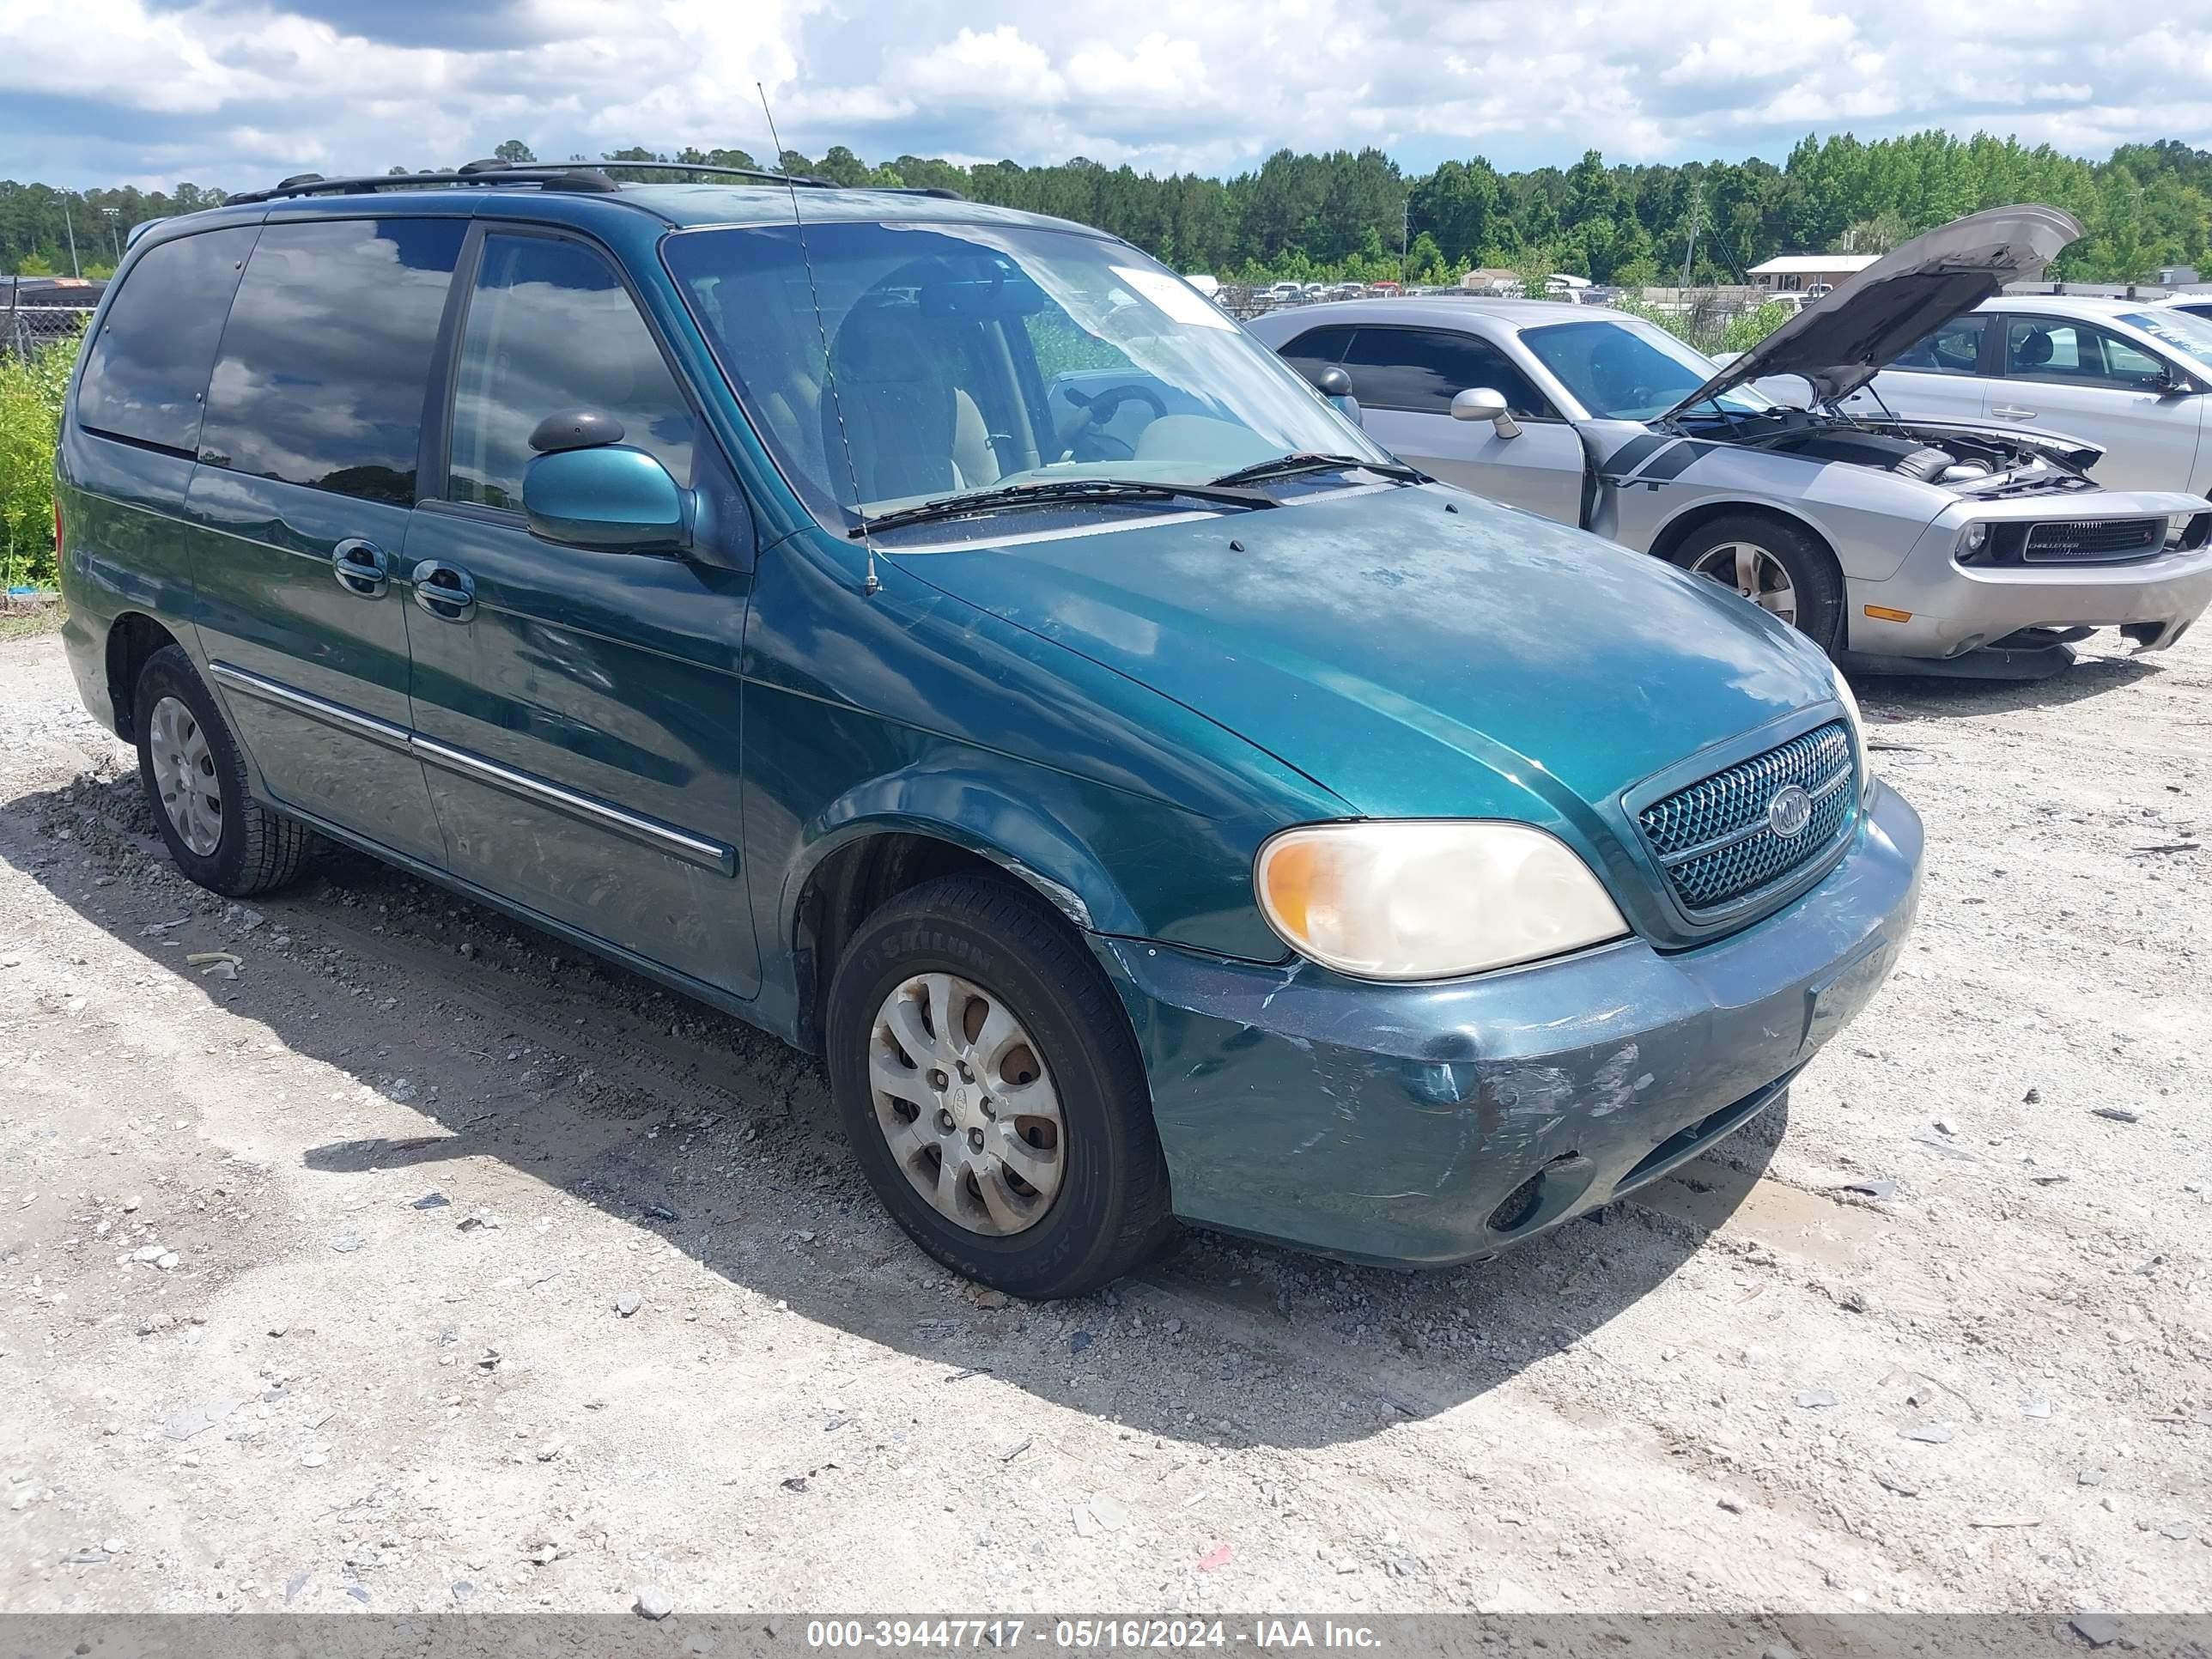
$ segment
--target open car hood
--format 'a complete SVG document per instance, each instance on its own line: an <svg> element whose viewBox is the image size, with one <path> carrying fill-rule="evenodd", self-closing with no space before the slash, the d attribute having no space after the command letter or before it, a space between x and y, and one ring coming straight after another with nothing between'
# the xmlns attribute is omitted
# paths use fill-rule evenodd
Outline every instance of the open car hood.
<svg viewBox="0 0 2212 1659"><path fill-rule="evenodd" d="M2033 279L2062 250L2085 233L2081 222L2060 210L2039 204L1985 210L1928 232L1902 245L1784 324L1669 411L1678 412L1744 382L1780 374L1801 376L1814 388L1816 405L1838 402L1868 384L1881 368L1946 322L1998 294L2008 283Z"/></svg>

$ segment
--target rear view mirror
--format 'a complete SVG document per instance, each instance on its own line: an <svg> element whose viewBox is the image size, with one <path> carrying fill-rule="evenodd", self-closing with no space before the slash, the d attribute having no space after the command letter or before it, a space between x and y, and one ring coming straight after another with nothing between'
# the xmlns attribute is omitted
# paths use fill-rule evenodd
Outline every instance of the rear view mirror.
<svg viewBox="0 0 2212 1659"><path fill-rule="evenodd" d="M1364 426L1364 417L1358 401L1352 394L1350 376L1340 368L1332 364L1302 369L1302 373L1308 380L1340 413L1358 425Z"/></svg>
<svg viewBox="0 0 2212 1659"><path fill-rule="evenodd" d="M1519 435L1521 429L1510 413L1506 401L1502 394L1492 388L1479 387L1464 390L1454 398L1450 408L1451 417L1462 421L1490 421L1499 437L1510 439Z"/></svg>
<svg viewBox="0 0 2212 1659"><path fill-rule="evenodd" d="M562 449L536 456L525 467L522 488L523 508L532 533L557 544L610 551L682 551L689 545L689 534L684 493L659 460L642 451L617 444Z"/></svg>

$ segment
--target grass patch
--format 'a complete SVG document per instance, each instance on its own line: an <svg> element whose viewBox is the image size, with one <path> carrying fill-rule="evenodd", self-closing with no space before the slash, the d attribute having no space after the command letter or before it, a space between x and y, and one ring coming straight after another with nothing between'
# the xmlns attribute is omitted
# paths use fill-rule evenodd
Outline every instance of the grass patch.
<svg viewBox="0 0 2212 1659"><path fill-rule="evenodd" d="M59 632L66 617L66 608L58 603L31 609L0 609L0 644Z"/></svg>

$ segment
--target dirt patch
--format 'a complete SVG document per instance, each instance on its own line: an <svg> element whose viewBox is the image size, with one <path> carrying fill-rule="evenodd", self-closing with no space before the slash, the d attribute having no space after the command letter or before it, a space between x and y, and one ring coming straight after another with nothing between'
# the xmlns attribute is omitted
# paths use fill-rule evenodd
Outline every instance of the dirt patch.
<svg viewBox="0 0 2212 1659"><path fill-rule="evenodd" d="M1868 682L1878 766L1928 817L1932 852L1921 925L1898 976L1774 1114L1638 1200L1480 1268L1410 1278L1207 1238L1112 1291L1056 1307L1005 1306L935 1270L885 1219L848 1166L817 1064L742 1026L367 860L333 855L295 890L247 908L183 884L154 842L127 751L82 716L52 639L0 646L0 1604L13 1609L624 1609L647 1583L684 1609L815 1607L1732 1609L2200 1608L2212 1600L2212 1297L2207 1297L2212 854L2201 848L2212 811L2212 635L2165 659L2092 659L2057 684L2026 690Z"/></svg>

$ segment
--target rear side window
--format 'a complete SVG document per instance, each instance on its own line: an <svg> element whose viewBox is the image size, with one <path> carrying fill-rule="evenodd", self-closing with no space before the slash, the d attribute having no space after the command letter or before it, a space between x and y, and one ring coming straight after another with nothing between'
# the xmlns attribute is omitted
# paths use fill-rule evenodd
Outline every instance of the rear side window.
<svg viewBox="0 0 2212 1659"><path fill-rule="evenodd" d="M1382 409L1449 416L1452 399L1462 391L1475 388L1494 389L1504 398L1510 413L1524 418L1550 418L1553 412L1529 380L1494 343L1471 335L1429 330L1360 328L1342 362L1352 380L1352 393L1360 402Z"/></svg>
<svg viewBox="0 0 2212 1659"><path fill-rule="evenodd" d="M202 461L258 477L401 505L413 501L428 381L447 295L467 224L459 219L362 220L267 225L255 247L231 309L210 383L200 447Z"/></svg>
<svg viewBox="0 0 2212 1659"><path fill-rule="evenodd" d="M190 453L199 442L204 398L225 318L259 227L246 225L191 235L149 247L133 264L88 349L76 401L81 426L100 434Z"/></svg>
<svg viewBox="0 0 2212 1659"><path fill-rule="evenodd" d="M454 398L447 493L452 500L518 509L531 433L548 415L585 408L611 416L623 424L624 443L652 453L681 484L691 478L696 419L632 300L604 258L581 244L542 236L488 236L462 335Z"/></svg>
<svg viewBox="0 0 2212 1659"><path fill-rule="evenodd" d="M1978 374L1982 343L1990 319L1984 315L1972 314L1951 319L1892 362L1890 368L1926 373L1946 373L1969 375Z"/></svg>

